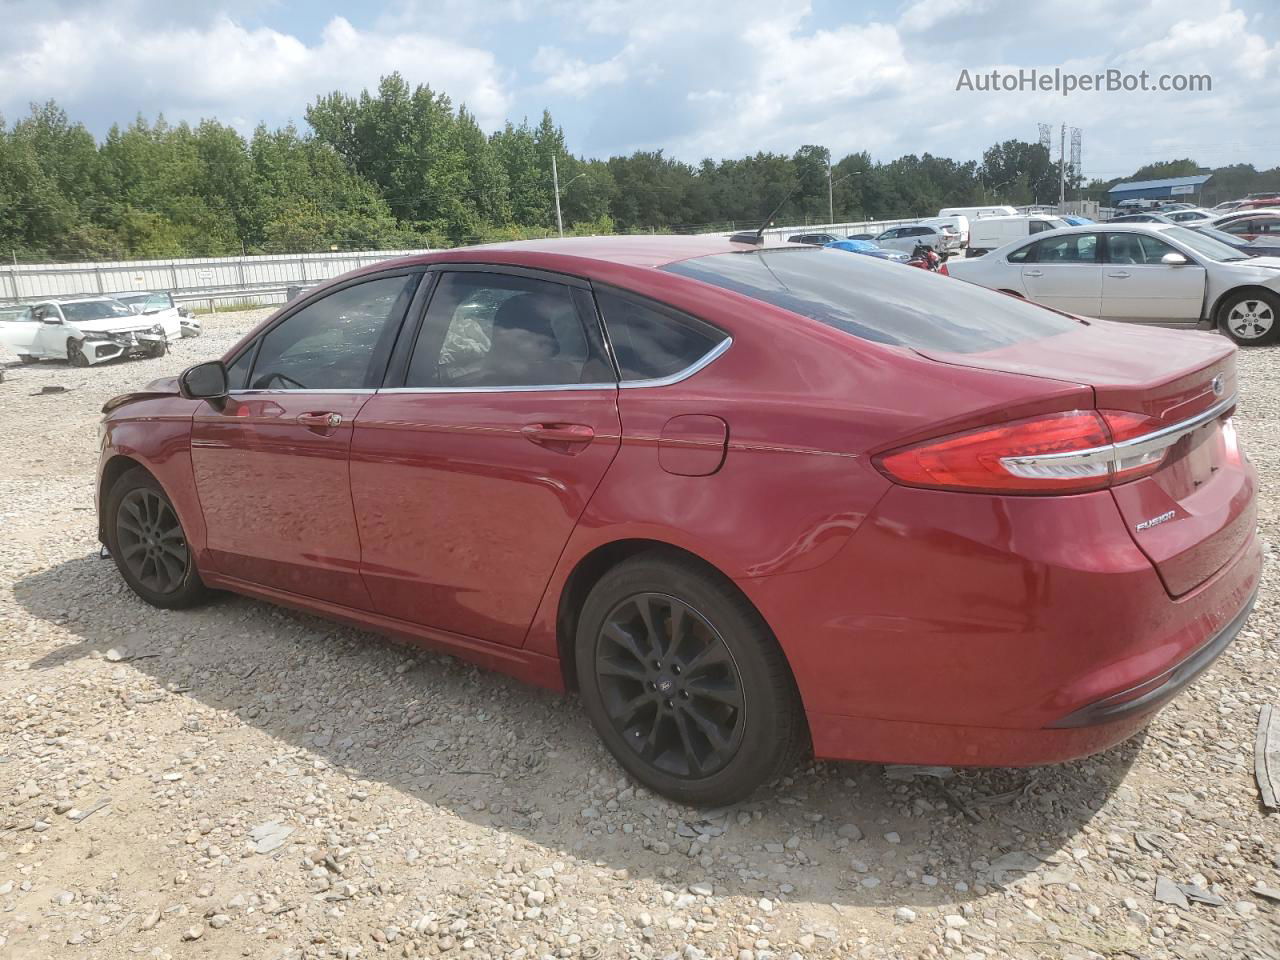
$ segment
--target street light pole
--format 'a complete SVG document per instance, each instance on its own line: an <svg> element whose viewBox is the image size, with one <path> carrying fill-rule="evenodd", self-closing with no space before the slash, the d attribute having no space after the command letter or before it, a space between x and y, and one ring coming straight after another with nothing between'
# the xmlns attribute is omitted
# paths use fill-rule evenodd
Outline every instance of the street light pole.
<svg viewBox="0 0 1280 960"><path fill-rule="evenodd" d="M559 237L563 238L563 227L560 200L560 192L558 178L558 172L555 154L552 155L553 178L553 183L555 195L555 205L558 233Z"/></svg>
<svg viewBox="0 0 1280 960"><path fill-rule="evenodd" d="M828 159L827 169L828 177L829 223L834 223L833 189L832 178L832 171L830 159Z"/></svg>

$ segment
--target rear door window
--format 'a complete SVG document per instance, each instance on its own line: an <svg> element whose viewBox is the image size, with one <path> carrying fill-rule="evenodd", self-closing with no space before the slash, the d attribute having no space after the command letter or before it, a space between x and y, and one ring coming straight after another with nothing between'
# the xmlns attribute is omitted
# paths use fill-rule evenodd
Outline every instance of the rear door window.
<svg viewBox="0 0 1280 960"><path fill-rule="evenodd" d="M724 253L666 264L662 270L732 291L812 319L862 339L919 349L966 353L986 351L1079 329L1080 322L1042 307L968 283L948 283L925 270L888 270L867 260L827 249L776 248L740 253Z"/></svg>
<svg viewBox="0 0 1280 960"><path fill-rule="evenodd" d="M1092 264L1096 262L1098 250L1098 236L1092 233L1075 234L1038 241L1036 245L1035 262L1042 264L1067 263L1079 264L1084 263Z"/></svg>
<svg viewBox="0 0 1280 960"><path fill-rule="evenodd" d="M726 333L696 319L645 300L597 288L596 300L602 314L623 382L665 379L688 371L728 338Z"/></svg>

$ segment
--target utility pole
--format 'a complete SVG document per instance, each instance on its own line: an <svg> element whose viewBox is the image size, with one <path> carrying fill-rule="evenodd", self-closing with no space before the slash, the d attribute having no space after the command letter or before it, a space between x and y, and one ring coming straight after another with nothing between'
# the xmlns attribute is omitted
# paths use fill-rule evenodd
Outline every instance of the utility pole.
<svg viewBox="0 0 1280 960"><path fill-rule="evenodd" d="M552 157L553 177L553 183L555 194L555 204L558 234L563 239L563 227L560 200L557 163L554 153Z"/></svg>
<svg viewBox="0 0 1280 960"><path fill-rule="evenodd" d="M829 223L834 223L833 189L832 178L832 170L830 160L828 157L827 169L829 209Z"/></svg>
<svg viewBox="0 0 1280 960"><path fill-rule="evenodd" d="M1058 212L1061 213L1065 205L1066 155L1066 131L1067 127L1064 121L1061 127L1060 138L1060 186L1058 206Z"/></svg>

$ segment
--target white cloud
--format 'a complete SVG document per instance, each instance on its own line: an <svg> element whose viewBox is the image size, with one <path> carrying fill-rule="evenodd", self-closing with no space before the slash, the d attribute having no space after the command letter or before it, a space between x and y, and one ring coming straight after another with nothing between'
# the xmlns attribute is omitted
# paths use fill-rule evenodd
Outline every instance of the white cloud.
<svg viewBox="0 0 1280 960"><path fill-rule="evenodd" d="M317 94L336 89L352 91L375 86L381 76L398 69L411 84L426 83L466 104L487 128L499 126L512 105L504 74L490 52L461 44L435 34L360 30L340 16L327 22L317 43L309 45L294 36L264 27L249 29L223 15L205 24L149 28L120 19L68 18L34 24L29 41L16 53L0 61L0 103L10 115L30 101L54 98L73 107L79 102L115 101L117 118L128 121L143 100L172 119L195 119L216 114L224 119L245 118L247 125L282 112L300 118L306 104Z"/></svg>
<svg viewBox="0 0 1280 960"><path fill-rule="evenodd" d="M581 59L571 57L559 48L543 46L539 48L533 60L534 68L547 76L541 87L550 94L561 94L579 98L595 92L603 87L620 84L628 78L628 69L624 56L620 55L598 63L588 63Z"/></svg>

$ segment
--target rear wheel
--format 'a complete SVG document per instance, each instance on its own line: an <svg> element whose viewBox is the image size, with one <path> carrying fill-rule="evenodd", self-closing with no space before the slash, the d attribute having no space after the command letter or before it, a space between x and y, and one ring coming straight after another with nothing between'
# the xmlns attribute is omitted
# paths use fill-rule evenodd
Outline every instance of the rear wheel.
<svg viewBox="0 0 1280 960"><path fill-rule="evenodd" d="M170 609L192 606L207 599L210 593L198 574L180 522L171 501L155 479L143 469L135 468L123 474L111 488L104 503L105 529L108 548L122 576L133 591L153 606Z"/></svg>
<svg viewBox="0 0 1280 960"><path fill-rule="evenodd" d="M792 768L807 745L807 728L789 669L773 636L751 605L730 586L687 560L653 553L636 556L611 570L594 586L582 610L576 641L576 658L583 705L602 740L621 765L646 787L678 801L699 805L734 803Z"/></svg>
<svg viewBox="0 0 1280 960"><path fill-rule="evenodd" d="M87 367L89 363L88 359L83 351L83 346L81 342L74 339L68 339L66 346L67 359L71 366L78 367Z"/></svg>
<svg viewBox="0 0 1280 960"><path fill-rule="evenodd" d="M1223 332L1238 344L1251 346L1264 345L1275 341L1280 332L1280 297L1259 291L1245 291L1228 295L1219 307L1218 323Z"/></svg>

